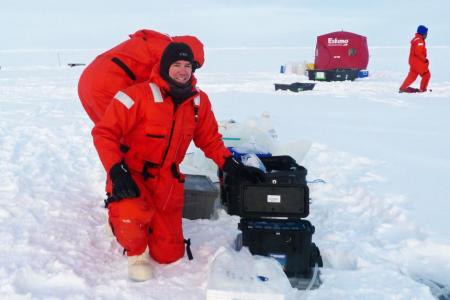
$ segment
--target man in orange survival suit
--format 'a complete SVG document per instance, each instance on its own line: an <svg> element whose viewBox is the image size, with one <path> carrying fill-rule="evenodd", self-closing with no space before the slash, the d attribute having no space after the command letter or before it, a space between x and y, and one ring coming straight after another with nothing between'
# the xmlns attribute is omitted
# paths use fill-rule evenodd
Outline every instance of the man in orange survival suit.
<svg viewBox="0 0 450 300"><path fill-rule="evenodd" d="M193 54L188 45L183 43L170 43L162 55L161 62L154 67L149 80L118 92L107 109L104 116L95 126L92 132L94 143L103 164L109 175L107 187L107 191L111 196L109 200L109 222L118 241L126 250L128 257L128 273L131 280L143 281L153 277L146 248L155 261L161 263L171 263L181 258L184 254L184 239L182 229L182 211L184 199L183 187L184 175L178 171L191 140L224 171L234 176L242 176L251 181L265 180L258 169L247 167L233 159L229 151L224 145L207 94L195 87L196 79L192 74Z"/></svg>
<svg viewBox="0 0 450 300"><path fill-rule="evenodd" d="M411 45L409 59L410 70L406 78L400 88L398 92L423 92L427 91L427 88L431 75L429 71L429 61L427 58L427 52L425 40L427 38L428 28L420 24L417 29L415 36L411 41ZM416 79L420 74L421 78L420 89L417 89L409 87Z"/></svg>
<svg viewBox="0 0 450 300"><path fill-rule="evenodd" d="M100 55L91 63L86 67L81 76L78 85L78 93L82 104L89 117L95 124L100 120L112 98L119 90L122 90L134 84L148 80L152 69L155 64L159 62L162 53L165 48L171 41L188 43L194 53L194 69L201 67L204 62L203 44L195 37L191 36L176 36L172 38L170 36L151 30L144 29L136 32L130 35L130 39L122 43Z"/></svg>

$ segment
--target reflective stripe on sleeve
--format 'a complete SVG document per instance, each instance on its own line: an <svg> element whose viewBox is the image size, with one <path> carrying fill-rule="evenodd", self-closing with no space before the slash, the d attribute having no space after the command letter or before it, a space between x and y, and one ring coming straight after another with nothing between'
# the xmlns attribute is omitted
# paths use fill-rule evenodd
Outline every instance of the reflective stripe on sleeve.
<svg viewBox="0 0 450 300"><path fill-rule="evenodd" d="M163 98L161 92L159 88L156 84L152 83L149 84L149 85L151 89L154 99L155 102L157 103L161 103L163 102Z"/></svg>
<svg viewBox="0 0 450 300"><path fill-rule="evenodd" d="M133 106L134 102L134 100L126 94L120 91L113 97L117 100L123 104L128 109L129 109Z"/></svg>

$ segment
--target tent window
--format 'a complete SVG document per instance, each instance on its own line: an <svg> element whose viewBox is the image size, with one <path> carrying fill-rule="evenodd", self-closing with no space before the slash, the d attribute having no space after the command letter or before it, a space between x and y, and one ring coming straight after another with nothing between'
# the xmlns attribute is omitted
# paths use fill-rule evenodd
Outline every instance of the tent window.
<svg viewBox="0 0 450 300"><path fill-rule="evenodd" d="M354 48L349 48L348 51L348 56L356 56L356 49Z"/></svg>

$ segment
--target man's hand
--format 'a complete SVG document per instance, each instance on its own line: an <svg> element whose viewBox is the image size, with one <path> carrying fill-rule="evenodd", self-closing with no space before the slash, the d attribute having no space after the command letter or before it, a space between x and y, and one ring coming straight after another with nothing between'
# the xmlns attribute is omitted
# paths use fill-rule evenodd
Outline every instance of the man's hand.
<svg viewBox="0 0 450 300"><path fill-rule="evenodd" d="M265 182L265 173L258 168L247 166L241 163L236 160L231 156L226 159L222 169L226 173L230 174L232 176L237 176L245 179L253 183Z"/></svg>
<svg viewBox="0 0 450 300"><path fill-rule="evenodd" d="M136 184L132 178L128 168L125 163L118 163L111 167L109 173L112 183L112 197L114 200L118 200L126 198L130 198L139 197L140 192Z"/></svg>

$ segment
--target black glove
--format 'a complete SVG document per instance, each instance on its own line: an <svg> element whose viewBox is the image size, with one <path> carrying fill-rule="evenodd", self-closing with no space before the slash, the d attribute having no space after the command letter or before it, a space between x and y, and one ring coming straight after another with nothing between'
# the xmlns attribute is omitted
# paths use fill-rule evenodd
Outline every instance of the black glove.
<svg viewBox="0 0 450 300"><path fill-rule="evenodd" d="M226 159L222 169L226 173L230 174L232 176L236 176L244 178L253 183L265 182L265 173L260 169L255 167L247 166L236 160L231 156Z"/></svg>
<svg viewBox="0 0 450 300"><path fill-rule="evenodd" d="M109 173L112 183L112 197L114 201L116 201L125 198L130 198L139 197L140 193L138 188L136 184L133 180L129 171L125 163L117 163L111 167Z"/></svg>

